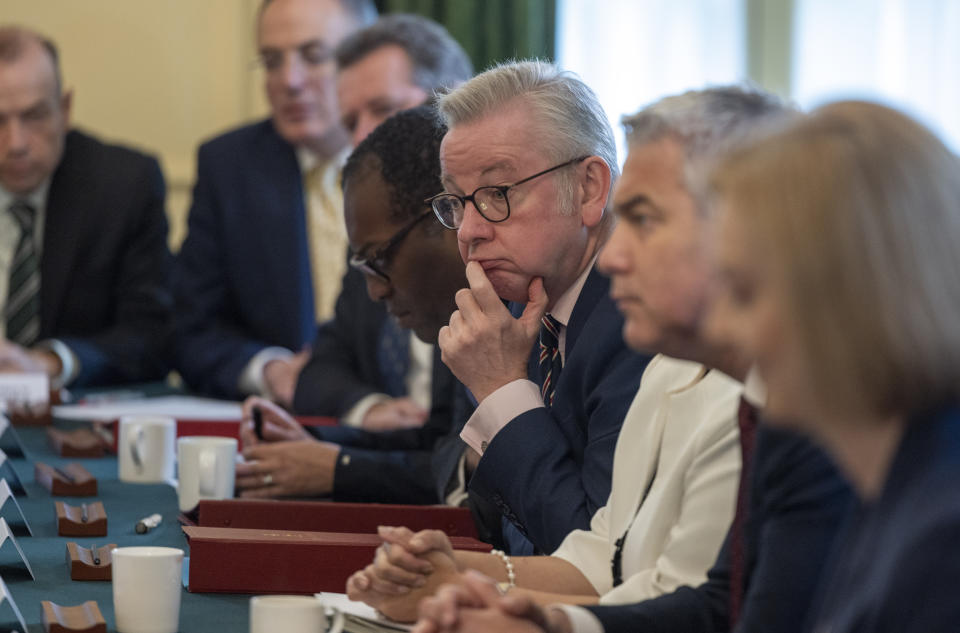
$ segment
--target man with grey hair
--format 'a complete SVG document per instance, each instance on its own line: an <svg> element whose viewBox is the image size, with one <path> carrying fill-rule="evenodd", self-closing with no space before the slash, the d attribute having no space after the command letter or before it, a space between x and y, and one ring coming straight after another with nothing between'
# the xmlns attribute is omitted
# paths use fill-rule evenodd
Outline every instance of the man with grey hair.
<svg viewBox="0 0 960 633"><path fill-rule="evenodd" d="M92 386L163 379L167 371L172 301L167 283L171 258L166 243L165 186L157 159L133 150L104 142L70 127L72 91L63 89L56 46L33 31L0 24L0 372L46 373L55 385Z"/></svg>
<svg viewBox="0 0 960 633"><path fill-rule="evenodd" d="M419 105L436 93L456 86L473 76L473 66L461 47L442 26L424 17L407 14L392 14L383 17L371 26L357 32L343 41L336 50L338 73L338 99L341 121L355 146L383 121L396 112Z"/></svg>
<svg viewBox="0 0 960 633"><path fill-rule="evenodd" d="M554 633L617 633L621 631L708 633L727 631L778 633L800 633L835 532L853 496L827 457L806 439L783 429L757 426L754 404L763 404L762 388L748 378L739 418L743 467L735 519L706 582L696 587L682 587L666 595L630 605L540 608L520 597L502 598L490 581L473 576L464 586L443 588L436 599L422 604L419 633L439 633L447 631L528 631L540 629ZM653 322L664 317L648 313L636 300L636 288L653 288L662 266L686 266L669 258L651 259L652 253L671 236L696 235L696 242L714 235L715 215L706 205L697 171L714 153L749 130L783 115L784 109L775 98L761 92L731 86L670 96L625 119L629 152L615 196L615 208L621 220L600 265L612 277L612 291L619 296L627 321L625 337L644 338L644 321ZM715 285L719 276L708 243L699 257L709 283ZM725 365L747 367L754 361L741 350L727 350ZM705 309L676 302L674 310ZM692 213L677 213L684 203ZM737 309L716 304L714 310ZM684 358L682 348L670 352Z"/></svg>
<svg viewBox="0 0 960 633"><path fill-rule="evenodd" d="M521 533L540 551L552 552L572 529L586 529L594 512L606 502L610 490L613 453L619 431L647 360L628 351L621 337L622 320L607 292L608 281L595 270L596 258L613 225L606 206L617 168L612 132L594 93L579 79L542 61L508 63L487 71L439 99L439 109L449 128L441 147L442 180L445 190L430 201L442 224L456 231L470 287L457 292L457 310L438 336L444 362L470 390L480 404L460 435L479 457L469 487L496 506L519 534L505 528L505 537L514 553L531 552Z"/></svg>

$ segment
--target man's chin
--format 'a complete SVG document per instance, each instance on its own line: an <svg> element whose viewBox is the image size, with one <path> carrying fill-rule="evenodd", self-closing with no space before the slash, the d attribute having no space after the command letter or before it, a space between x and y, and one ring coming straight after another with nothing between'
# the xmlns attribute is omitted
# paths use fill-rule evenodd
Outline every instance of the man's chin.
<svg viewBox="0 0 960 633"><path fill-rule="evenodd" d="M511 273L505 273L498 271L494 271L487 274L491 284L499 297L505 300L517 303L525 304L529 296L528 291L531 278Z"/></svg>

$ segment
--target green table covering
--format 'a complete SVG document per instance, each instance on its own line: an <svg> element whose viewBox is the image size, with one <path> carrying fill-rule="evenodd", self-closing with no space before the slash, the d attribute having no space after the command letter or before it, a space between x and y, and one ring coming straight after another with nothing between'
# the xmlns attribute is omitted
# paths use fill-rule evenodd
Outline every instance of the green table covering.
<svg viewBox="0 0 960 633"><path fill-rule="evenodd" d="M181 548L189 555L189 550L177 519L178 505L175 490L166 484L131 484L117 480L117 460L113 455L98 459L59 458L52 452L43 427L14 427L25 449L24 457L10 459L28 494L17 498L34 536L15 536L30 562L37 580L31 580L25 570L18 566L16 550L9 541L0 550L0 572L32 633L43 632L41 600L49 600L64 606L78 605L90 599L97 602L111 632L115 630L111 582L71 581L66 560L66 542L75 541L82 546L116 544L120 546L163 546ZM193 594L183 588L179 630L183 633L246 632L249 628L249 595ZM60 466L70 462L79 462L98 478L98 496L88 498L54 497L34 480L34 461ZM95 538L57 537L54 499L73 505L83 502L102 501L108 514L108 536ZM163 520L160 526L143 535L136 534L134 527L137 521L153 513L161 513ZM0 604L0 630L19 628L9 607ZM3 515L11 524L16 511L9 500L3 509ZM56 427L66 429L77 428L78 422L55 421Z"/></svg>

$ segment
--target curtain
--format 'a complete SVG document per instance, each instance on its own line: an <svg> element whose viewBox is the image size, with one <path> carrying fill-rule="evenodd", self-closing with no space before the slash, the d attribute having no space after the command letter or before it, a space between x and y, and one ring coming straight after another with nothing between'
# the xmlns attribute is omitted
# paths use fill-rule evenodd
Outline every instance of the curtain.
<svg viewBox="0 0 960 633"><path fill-rule="evenodd" d="M539 58L553 60L555 55L556 0L377 0L376 4L381 13L394 12L414 13L428 17L445 26L453 37L463 46L478 72L498 62L514 58Z"/></svg>

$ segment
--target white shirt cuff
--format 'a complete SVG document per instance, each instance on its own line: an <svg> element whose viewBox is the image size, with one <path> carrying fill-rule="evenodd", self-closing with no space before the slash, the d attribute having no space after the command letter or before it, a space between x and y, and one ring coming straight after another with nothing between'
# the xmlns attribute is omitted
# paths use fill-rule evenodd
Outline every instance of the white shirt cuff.
<svg viewBox="0 0 960 633"><path fill-rule="evenodd" d="M600 620L591 612L581 607L570 605L564 605L558 604L548 607L551 609L556 609L564 612L570 621L571 625L571 630L575 633L603 633L604 629Z"/></svg>
<svg viewBox="0 0 960 633"><path fill-rule="evenodd" d="M54 390L67 386L73 382L79 374L80 368L79 360L73 351L63 342L57 339L50 339L38 342L33 347L52 352L59 358L62 368L60 374L50 378L50 388Z"/></svg>
<svg viewBox="0 0 960 633"><path fill-rule="evenodd" d="M539 387L532 381L525 379L517 379L499 388L485 398L478 406L465 425L460 436L472 449L482 456L486 449L497 433L516 417L532 409L544 406Z"/></svg>
<svg viewBox="0 0 960 633"><path fill-rule="evenodd" d="M365 417L367 413L373 406L391 399L387 394L372 393L364 397L355 404L346 414L341 417L341 423L347 426L357 428L361 428Z"/></svg>
<svg viewBox="0 0 960 633"><path fill-rule="evenodd" d="M286 360L294 355L293 351L280 347L266 347L253 356L248 362L240 376L238 383L238 390L245 395L257 395L272 400L274 396L269 390L264 379L264 369L267 363L273 360Z"/></svg>

